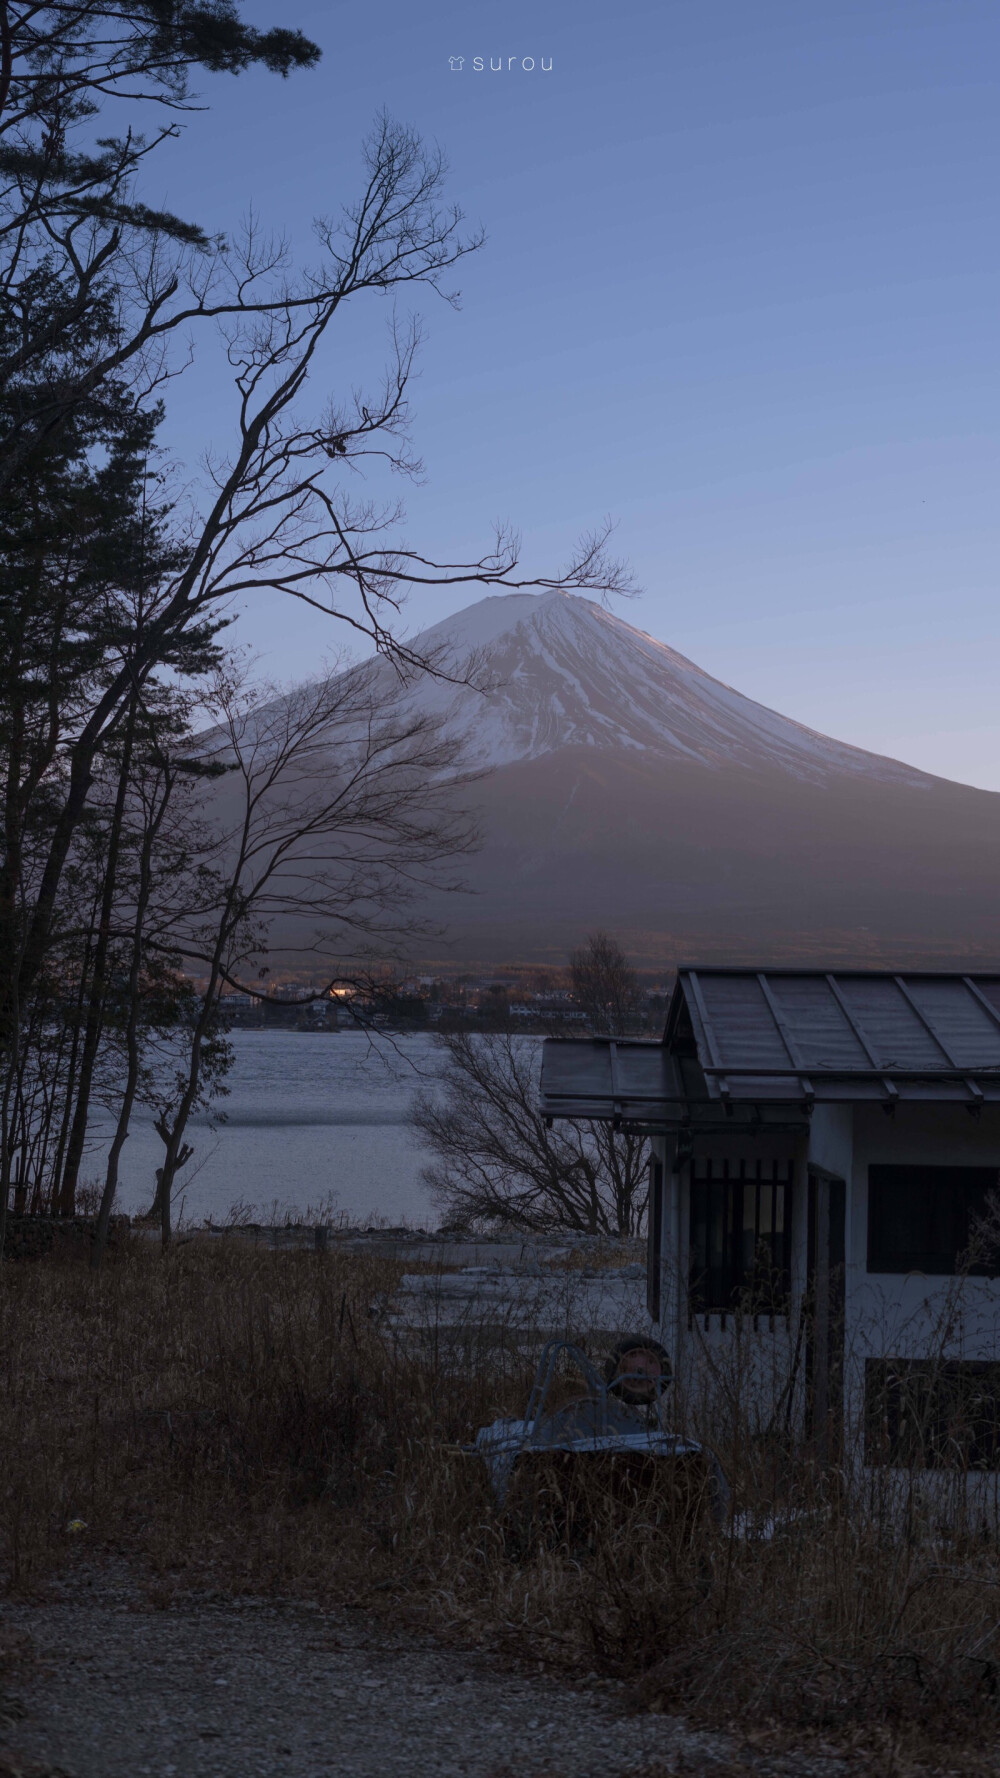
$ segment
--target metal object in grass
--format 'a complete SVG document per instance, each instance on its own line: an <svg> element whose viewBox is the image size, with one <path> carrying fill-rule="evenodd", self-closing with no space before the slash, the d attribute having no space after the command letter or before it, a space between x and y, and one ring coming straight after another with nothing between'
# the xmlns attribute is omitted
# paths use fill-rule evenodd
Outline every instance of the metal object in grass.
<svg viewBox="0 0 1000 1778"><path fill-rule="evenodd" d="M485 1462L495 1500L501 1509L506 1505L516 1469L523 1473L544 1456L559 1466L565 1483L599 1471L610 1479L617 1470L655 1475L660 1465L686 1465L701 1471L712 1518L720 1518L729 1491L715 1455L698 1443L663 1429L655 1417L655 1403L646 1415L622 1403L613 1392L620 1378L603 1379L580 1348L566 1340L552 1339L543 1350L523 1419L500 1419L481 1429L471 1450ZM588 1393L553 1412L546 1409L561 1359L567 1357L581 1374ZM657 1398L667 1385L663 1381L655 1386Z"/></svg>

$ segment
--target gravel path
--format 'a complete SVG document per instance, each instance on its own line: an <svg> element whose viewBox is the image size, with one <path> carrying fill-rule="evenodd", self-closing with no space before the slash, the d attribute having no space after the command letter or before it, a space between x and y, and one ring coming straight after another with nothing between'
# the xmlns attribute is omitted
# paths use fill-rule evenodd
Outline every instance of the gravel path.
<svg viewBox="0 0 1000 1778"><path fill-rule="evenodd" d="M35 1657L15 1677L16 1714L0 1732L0 1774L59 1772L83 1778L347 1778L423 1778L423 1774L468 1774L470 1778L617 1778L618 1774L733 1771L722 1744L665 1717L627 1715L616 1692L576 1689L554 1680L513 1675L483 1656L437 1647L426 1640L386 1631L361 1612L326 1613L296 1604L202 1600L155 1610L135 1587L80 1573L45 1603L8 1605L0 1612L0 1629L30 1638Z"/></svg>

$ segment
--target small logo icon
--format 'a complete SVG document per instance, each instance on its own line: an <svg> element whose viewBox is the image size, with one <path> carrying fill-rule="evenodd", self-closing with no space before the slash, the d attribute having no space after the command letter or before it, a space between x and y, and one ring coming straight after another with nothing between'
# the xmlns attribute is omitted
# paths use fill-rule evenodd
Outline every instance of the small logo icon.
<svg viewBox="0 0 1000 1778"><path fill-rule="evenodd" d="M451 71L461 71L463 67L465 58L462 56L453 56L448 58Z"/></svg>

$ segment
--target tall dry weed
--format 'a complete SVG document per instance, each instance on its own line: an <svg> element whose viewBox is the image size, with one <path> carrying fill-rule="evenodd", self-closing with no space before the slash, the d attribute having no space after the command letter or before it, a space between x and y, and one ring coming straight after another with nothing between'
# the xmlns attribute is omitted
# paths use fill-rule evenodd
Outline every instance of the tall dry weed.
<svg viewBox="0 0 1000 1778"><path fill-rule="evenodd" d="M379 1604L577 1672L597 1671L630 1682L640 1703L718 1723L774 1720L832 1730L848 1721L916 1733L994 1733L1000 1684L1000 1567L993 1537L949 1535L847 1485L842 1473L810 1465L783 1440L743 1434L725 1448L733 1499L725 1524L661 1512L639 1494L584 1538L563 1539L539 1519L514 1536L494 1508L480 1463L461 1451L484 1421L522 1410L533 1364L522 1339L464 1342L460 1363L448 1346L409 1341L374 1310L391 1293L402 1268L370 1251L293 1252L257 1247L236 1234L181 1244L165 1255L142 1242L123 1245L103 1272L39 1263L0 1268L0 1410L4 1431L0 1509L0 1558L7 1587L30 1588L77 1549L124 1552L149 1566L164 1601L180 1586L204 1583Z"/></svg>

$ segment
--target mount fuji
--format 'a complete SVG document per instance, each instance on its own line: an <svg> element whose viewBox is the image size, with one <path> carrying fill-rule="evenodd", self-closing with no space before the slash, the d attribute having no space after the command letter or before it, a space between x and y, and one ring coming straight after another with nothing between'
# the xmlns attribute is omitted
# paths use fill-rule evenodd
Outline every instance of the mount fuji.
<svg viewBox="0 0 1000 1778"><path fill-rule="evenodd" d="M416 705L445 717L447 727L462 732L465 759L480 768L500 768L580 746L698 764L713 769L770 767L814 783L844 774L897 783L932 783L915 769L827 738L740 695L667 646L584 597L560 592L489 597L422 633L411 644L416 654L436 659L458 677L474 660L476 681L487 693L469 689L456 701L453 685L427 676L417 690Z"/></svg>
<svg viewBox="0 0 1000 1778"><path fill-rule="evenodd" d="M453 681L474 661L477 689L419 675L409 695L462 741L464 762L480 775L463 799L474 806L483 845L465 871L471 893L445 897L429 911L443 932L422 961L441 967L560 962L589 930L607 928L642 967L661 968L682 959L772 964L825 958L842 963L947 964L1000 962L1000 795L959 785L822 735L744 697L668 647L584 597L554 592L489 597L415 637L412 648L446 666Z"/></svg>

